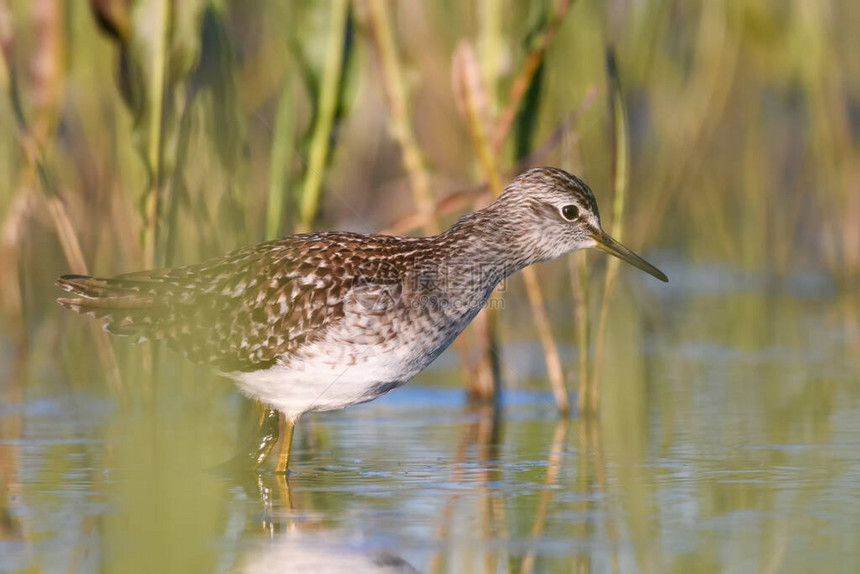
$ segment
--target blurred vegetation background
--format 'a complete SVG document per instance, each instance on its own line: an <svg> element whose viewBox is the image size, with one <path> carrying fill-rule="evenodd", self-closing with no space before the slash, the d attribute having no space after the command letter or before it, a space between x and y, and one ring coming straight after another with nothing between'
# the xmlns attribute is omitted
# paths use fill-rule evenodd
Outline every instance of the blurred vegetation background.
<svg viewBox="0 0 860 574"><path fill-rule="evenodd" d="M420 379L435 385L467 385L472 395L493 396L502 377L508 387L551 389L562 412L576 383L580 410L595 411L603 398L603 416L553 420L514 409L503 434L491 417L445 418L462 406L458 399L434 405L420 387L401 391L411 404L387 418L358 409L301 424L293 500L331 523L413 535L422 541L481 540L495 553L506 536L573 540L583 562L621 551L621 571L677 572L822 568L821 562L856 571L858 370L860 314L860 7L856 0L490 0L456 1L0 0L0 442L0 539L32 539L36 561L42 541L103 547L107 571L160 571L168 554L176 571L208 571L230 497L227 484L193 473L231 457L242 420L234 386L176 355L108 338L96 324L58 309L54 282L63 272L109 275L148 267L192 263L246 245L299 231L330 229L429 235L490 200L516 172L533 165L556 165L584 177L596 193L606 229L668 273L669 286L603 256L583 253L521 273L507 281L504 312L482 314L456 348ZM66 570L98 552L43 551ZM463 504L459 486L440 505L440 479L475 487ZM505 562L522 572L543 569L533 554ZM457 559L439 554L426 561L434 572ZM261 508L243 501L256 534ZM394 498L375 498L374 479ZM391 514L389 506L421 511L416 515Z"/></svg>
<svg viewBox="0 0 860 574"><path fill-rule="evenodd" d="M0 282L4 335L16 357L44 343L53 348L58 336L55 278L65 272L108 275L152 266L187 264L252 243L306 229L435 233L458 215L489 202L513 174L532 164L566 167L588 180L602 208L605 226L670 274L687 264L761 272L776 283L794 274L823 276L826 289L853 291L860 275L860 52L852 24L860 21L860 5L849 0L477 0L473 2L94 0L0 0ZM509 286L524 291L534 323L521 336L540 339L548 372L563 410L563 374L555 337L578 341L586 351L597 337L598 356L604 321L599 313L615 277L586 272L583 255L571 265L544 265ZM488 349L495 345L496 319L491 315L460 346L469 380L498 370ZM122 395L121 360L94 326L69 326L83 334L89 330L96 339L100 363L75 367L88 380L107 380ZM547 301L570 300L573 292L577 320L570 313L547 313ZM93 343L89 333L64 345L68 356ZM614 55L618 77L609 77L606 54ZM472 383L478 394L492 392L492 383ZM580 364L580 381L589 380L587 363Z"/></svg>

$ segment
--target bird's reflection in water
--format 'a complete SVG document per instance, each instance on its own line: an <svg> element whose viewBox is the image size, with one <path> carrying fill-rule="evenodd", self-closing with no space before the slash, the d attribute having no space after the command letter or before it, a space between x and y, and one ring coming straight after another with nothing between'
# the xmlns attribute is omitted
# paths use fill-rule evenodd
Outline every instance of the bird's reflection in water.
<svg viewBox="0 0 860 574"><path fill-rule="evenodd" d="M364 551L336 538L318 532L310 533L296 531L282 534L266 542L261 542L244 556L240 562L238 571L251 574L294 572L335 573L412 573L417 571L403 559L393 554L381 552L376 553Z"/></svg>
<svg viewBox="0 0 860 574"><path fill-rule="evenodd" d="M413 573L418 571L402 558L392 553L368 546L361 541L335 530L327 529L311 521L294 505L295 495L286 477L282 475L256 474L256 492L261 508L259 527L262 535L261 539L249 545L237 560L237 572L256 574L292 572L334 573ZM250 487L245 492L252 494Z"/></svg>
<svg viewBox="0 0 860 574"><path fill-rule="evenodd" d="M434 509L422 518L431 526L430 536L422 539L409 558L421 560L418 566L430 573L450 571L478 571L493 572L506 569L527 573L541 571L547 563L539 548L556 508L557 485L562 481L571 433L588 442L579 447L592 455L580 457L586 466L578 470L577 477L586 480L581 492L590 493L581 512L589 517L600 511L604 481L602 459L591 456L601 453L599 421L561 419L544 427L546 457L539 470L543 475L536 507L524 517L522 510L510 504L508 487L512 468L526 468L538 463L520 456L509 457L501 448L505 440L516 441L516 433L502 431L508 422L494 405L472 406L463 420L458 441L450 443L450 454L442 458L446 461L426 471L421 480L438 495L432 502ZM392 551L391 544L380 544L380 533L389 529L358 521L370 530L353 531L356 521L324 510L339 507L333 499L348 498L353 485L334 482L322 487L317 480L333 479L328 470L314 478L308 466L289 482L282 476L264 473L245 478L243 512L244 534L253 533L251 541L238 543L239 555L229 562L240 572L416 572L412 565ZM411 497L400 502L419 508L432 496L419 486L414 490L416 475L411 473L405 490ZM573 568L578 571L592 567L589 554L576 555ZM527 549L524 553L510 555L500 541L511 541ZM353 526L346 530L323 526L342 519ZM368 476L358 476L358 481L365 487ZM585 540L594 535L591 531L580 533ZM448 492L438 496L440 485ZM348 471L349 479L355 478L353 470ZM249 501L253 510L247 514ZM590 522L586 529L596 528ZM514 532L518 525L522 533Z"/></svg>

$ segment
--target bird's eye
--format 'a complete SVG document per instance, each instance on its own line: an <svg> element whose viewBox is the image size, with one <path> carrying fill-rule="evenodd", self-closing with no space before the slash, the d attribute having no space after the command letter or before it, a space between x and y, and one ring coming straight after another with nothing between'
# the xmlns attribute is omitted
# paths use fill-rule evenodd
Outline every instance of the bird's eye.
<svg viewBox="0 0 860 574"><path fill-rule="evenodd" d="M563 217L568 220L571 221L575 219L579 216L579 208L575 205L566 205L561 210Z"/></svg>

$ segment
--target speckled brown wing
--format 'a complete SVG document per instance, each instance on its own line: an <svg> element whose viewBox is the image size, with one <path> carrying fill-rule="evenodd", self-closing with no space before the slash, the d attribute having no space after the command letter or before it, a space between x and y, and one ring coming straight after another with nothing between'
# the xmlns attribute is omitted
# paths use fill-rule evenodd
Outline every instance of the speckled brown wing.
<svg viewBox="0 0 860 574"><path fill-rule="evenodd" d="M326 329L343 317L344 301L352 287L362 260L356 253L355 245L367 242L369 237L350 234L308 234L263 244L230 253L220 258L196 265L132 273L110 278L63 276L57 285L80 297L58 299L62 306L103 319L107 332L147 339L164 339L194 361L209 364L223 371L245 371L265 368L302 345L323 335Z"/></svg>

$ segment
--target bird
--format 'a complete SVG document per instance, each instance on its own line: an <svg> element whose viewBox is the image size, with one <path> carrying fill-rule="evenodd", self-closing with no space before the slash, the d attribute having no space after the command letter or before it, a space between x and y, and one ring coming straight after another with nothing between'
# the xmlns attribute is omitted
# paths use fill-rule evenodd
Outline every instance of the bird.
<svg viewBox="0 0 860 574"><path fill-rule="evenodd" d="M340 409L373 400L406 383L436 359L470 323L502 280L527 266L587 248L601 249L667 283L668 276L604 232L594 194L582 179L555 167L538 167L517 175L490 205L460 217L449 229L431 237L409 237L343 232L301 233L234 251L217 258L188 266L140 271L102 278L80 275L63 275L56 284L74 296L57 298L61 306L99 319L108 333L142 340L162 340L196 363L204 363L234 381L243 393L281 414L285 426L275 473L287 473L293 430L299 417L310 412Z"/></svg>

